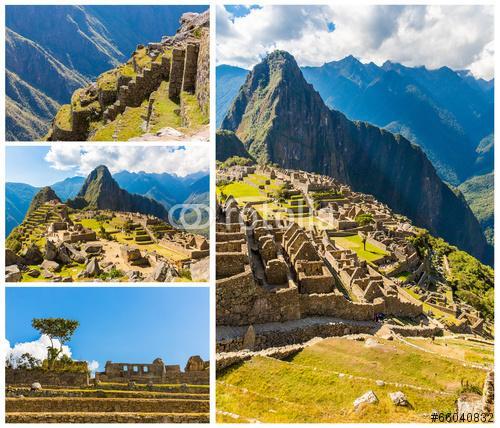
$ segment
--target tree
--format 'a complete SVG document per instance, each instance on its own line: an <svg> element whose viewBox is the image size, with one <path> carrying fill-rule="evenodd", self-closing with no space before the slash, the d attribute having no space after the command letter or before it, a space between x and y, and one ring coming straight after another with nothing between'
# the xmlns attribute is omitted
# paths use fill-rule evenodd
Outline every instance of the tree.
<svg viewBox="0 0 500 428"><path fill-rule="evenodd" d="M363 244L363 248L365 252L366 251L366 247L367 235L363 233L360 233L360 237Z"/></svg>
<svg viewBox="0 0 500 428"><path fill-rule="evenodd" d="M39 331L40 333L48 336L52 345L47 348L48 354L47 352L48 367L49 369L53 368L54 363L61 353L63 345L69 341L79 325L79 322L75 320L70 320L62 318L40 318L32 320L32 327ZM60 345L59 349L53 345L55 339L59 340Z"/></svg>

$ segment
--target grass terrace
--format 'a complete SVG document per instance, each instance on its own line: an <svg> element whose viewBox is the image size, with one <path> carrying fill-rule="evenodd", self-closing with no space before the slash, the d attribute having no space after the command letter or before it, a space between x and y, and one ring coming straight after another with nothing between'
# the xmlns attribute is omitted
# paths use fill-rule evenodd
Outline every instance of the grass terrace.
<svg viewBox="0 0 500 428"><path fill-rule="evenodd" d="M245 422L254 420L271 423L328 422L429 422L431 412L437 408L444 412L454 411L462 380L467 380L470 384L483 386L486 371L464 366L462 362L421 351L402 343L379 340L377 347L366 347L365 342L336 338L325 340L304 350L287 362L270 358L258 357L229 369L217 378L217 408L222 411L240 415L239 421ZM375 405L362 406L356 413L353 408L353 401L369 390L373 390L380 401ZM397 407L389 400L388 393L402 390L412 407ZM218 421L236 422L228 416L218 416ZM374 382L379 379L387 383L380 387ZM409 386L394 385L390 382ZM342 378L339 373L345 374Z"/></svg>
<svg viewBox="0 0 500 428"><path fill-rule="evenodd" d="M367 261L368 262L372 262L376 261L380 259L388 253L373 245L367 242L366 245L366 250L364 249L362 241L360 236L358 234L344 237L335 237L331 238L335 243L342 247L346 249L350 249L356 252L359 258Z"/></svg>

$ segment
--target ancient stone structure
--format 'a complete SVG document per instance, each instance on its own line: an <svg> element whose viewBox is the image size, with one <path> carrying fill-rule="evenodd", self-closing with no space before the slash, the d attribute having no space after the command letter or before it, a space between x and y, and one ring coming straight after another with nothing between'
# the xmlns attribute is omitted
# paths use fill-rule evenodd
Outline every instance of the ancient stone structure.
<svg viewBox="0 0 500 428"><path fill-rule="evenodd" d="M46 138L50 141L77 141L86 140L97 126L102 126L114 120L128 108L137 108L147 101L148 107L145 122L149 123L155 98L162 82L168 82L168 97L181 105L183 91L189 94L195 94L202 112L208 116L209 91L209 10L202 14L189 14L181 16L181 26L175 36L162 38L161 42L148 44L147 46L139 45L130 60L125 64L102 74L96 82L74 92L70 104L62 106L53 121L51 129Z"/></svg>
<svg viewBox="0 0 500 428"><path fill-rule="evenodd" d="M208 362L203 361L199 356L190 357L187 365L185 371L182 372L179 365L166 365L161 358L155 359L151 364L139 363L114 363L107 360L104 372L97 372L95 376L97 381L108 382L117 382L132 381L140 383L147 383L149 382L163 384L171 383L202 384L208 384L209 378Z"/></svg>

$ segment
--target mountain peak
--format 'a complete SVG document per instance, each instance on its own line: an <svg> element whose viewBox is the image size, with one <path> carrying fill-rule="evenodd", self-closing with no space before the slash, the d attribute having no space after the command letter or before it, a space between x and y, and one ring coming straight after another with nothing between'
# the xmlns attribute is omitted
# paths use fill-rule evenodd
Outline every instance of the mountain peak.
<svg viewBox="0 0 500 428"><path fill-rule="evenodd" d="M41 206L49 202L54 201L58 203L62 203L60 199L51 187L45 186L40 189L35 195L32 200L29 208L27 214L28 216L32 212L37 210Z"/></svg>

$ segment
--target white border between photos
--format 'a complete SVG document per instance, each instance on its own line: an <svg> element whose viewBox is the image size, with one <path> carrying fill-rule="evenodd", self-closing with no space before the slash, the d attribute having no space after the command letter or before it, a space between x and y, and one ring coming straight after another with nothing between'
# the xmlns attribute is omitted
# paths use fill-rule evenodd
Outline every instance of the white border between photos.
<svg viewBox="0 0 500 428"><path fill-rule="evenodd" d="M33 1L7 1L1 6L0 19L2 25L1 38L1 55L0 64L3 76L5 76L5 6L12 5L131 5L207 5L210 9L211 18L210 35L210 133L209 142L170 141L132 142L70 142L64 143L56 142L52 143L28 142L5 142L5 77L1 79L0 90L3 97L2 104L2 115L0 127L0 136L4 144L1 157L2 178L0 194L0 201L1 207L0 214L2 218L0 229L1 236L5 237L5 213L6 147L50 146L60 144L72 144L82 146L169 146L174 147L179 146L208 147L209 157L208 161L210 178L210 201L215 201L215 180L213 172L215 168L215 123L212 119L215 106L215 65L213 61L215 49L215 32L212 26L215 9L209 1L184 0L172 1L167 0L139 1L122 0L118 1L85 0L77 1L52 2L32 0ZM163 284L146 282L136 283L109 283L105 284L98 282L75 282L70 286L57 283L48 283L38 282L30 283L29 287L53 287L57 288L86 287L113 288L139 287L197 288L204 287L209 289L209 328L210 388L210 420L212 424L215 420L215 367L213 363L215 352L215 291L214 285L215 279L215 230L212 226L215 220L213 207L211 202L210 207L210 259L209 263L210 277L208 282L175 283ZM5 290L7 286L4 275L2 273L2 295L0 309L0 328L2 332L1 355L4 361L7 347L5 324ZM1 402L0 411L0 421L5 422L5 370L0 370L0 398ZM136 426L151 426L151 424L110 424L100 423L93 426L125 425ZM22 424L26 426L55 426L51 422L41 424ZM0 268L5 272L5 257L1 256ZM5 254L5 239L3 239L0 248L1 254ZM27 287L12 282L8 287ZM72 426L87 426L89 424L66 424ZM179 424L168 423L163 425L179 426ZM181 425L201 426L193 423Z"/></svg>

